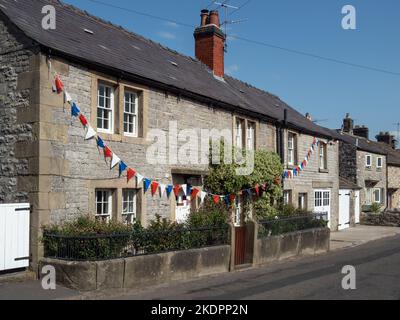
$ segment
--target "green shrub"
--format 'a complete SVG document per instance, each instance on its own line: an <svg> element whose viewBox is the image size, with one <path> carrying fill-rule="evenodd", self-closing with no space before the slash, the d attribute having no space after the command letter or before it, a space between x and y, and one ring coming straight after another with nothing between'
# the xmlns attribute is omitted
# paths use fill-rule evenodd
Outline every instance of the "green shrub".
<svg viewBox="0 0 400 320"><path fill-rule="evenodd" d="M132 227L122 223L115 221L106 222L100 221L91 216L82 216L74 221L65 223L61 225L51 225L43 227L43 233L42 242L44 245L46 256L51 257L61 256L68 259L82 260L105 259L117 257L123 254L123 250L130 242Z"/></svg>
<svg viewBox="0 0 400 320"><path fill-rule="evenodd" d="M382 209L382 205L379 203L374 203L370 206L370 210L371 212L376 214L381 213Z"/></svg>

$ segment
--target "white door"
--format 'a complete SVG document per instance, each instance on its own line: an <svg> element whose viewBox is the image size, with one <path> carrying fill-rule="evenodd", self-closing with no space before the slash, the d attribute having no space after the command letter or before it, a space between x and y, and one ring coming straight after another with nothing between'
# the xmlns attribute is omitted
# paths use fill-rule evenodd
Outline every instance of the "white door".
<svg viewBox="0 0 400 320"><path fill-rule="evenodd" d="M331 226L330 220L331 216L331 192L328 188L324 190L314 190L314 198L315 202L314 207L314 212L317 213L327 213L328 225L329 229Z"/></svg>
<svg viewBox="0 0 400 320"><path fill-rule="evenodd" d="M359 192L358 190L354 192L355 196L354 195L355 207L355 223L358 224L360 223L360 190Z"/></svg>
<svg viewBox="0 0 400 320"><path fill-rule="evenodd" d="M350 227L350 200L351 190L343 189L342 188L339 192L339 221L338 230L342 230L346 229Z"/></svg>
<svg viewBox="0 0 400 320"><path fill-rule="evenodd" d="M30 218L30 204L0 204L0 271L29 267L29 240Z"/></svg>

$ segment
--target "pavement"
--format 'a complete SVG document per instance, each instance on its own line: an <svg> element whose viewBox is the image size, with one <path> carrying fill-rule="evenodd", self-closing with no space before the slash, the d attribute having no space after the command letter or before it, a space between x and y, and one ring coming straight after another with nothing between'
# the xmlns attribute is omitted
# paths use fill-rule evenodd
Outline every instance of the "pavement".
<svg viewBox="0 0 400 320"><path fill-rule="evenodd" d="M192 280L169 283L140 290L113 290L84 293L58 286L56 290L43 290L40 281L28 281L16 283L0 283L0 300L67 300L100 299L139 300L199 300L282 299L400 299L400 228L394 228L362 226L331 234L331 252L324 254L283 261L261 267ZM342 275L341 271L344 265L351 265L356 267L357 275L357 290L346 291L341 288Z"/></svg>
<svg viewBox="0 0 400 320"><path fill-rule="evenodd" d="M331 237L330 250L333 251L361 245L371 241L374 241L380 239L397 235L400 235L400 228L392 227L381 227L373 226L357 225L357 228L351 228L343 230L344 231L331 232Z"/></svg>

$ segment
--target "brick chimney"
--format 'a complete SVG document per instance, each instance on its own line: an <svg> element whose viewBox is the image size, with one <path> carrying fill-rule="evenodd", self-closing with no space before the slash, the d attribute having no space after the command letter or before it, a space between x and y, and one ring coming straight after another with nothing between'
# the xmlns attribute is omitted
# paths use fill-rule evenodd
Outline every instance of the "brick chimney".
<svg viewBox="0 0 400 320"><path fill-rule="evenodd" d="M224 49L226 37L221 29L219 15L218 11L201 10L201 25L195 29L194 33L195 43L195 52L196 58L209 67L217 77L224 77Z"/></svg>
<svg viewBox="0 0 400 320"><path fill-rule="evenodd" d="M396 140L394 135L392 135L388 132L380 132L380 134L376 136L377 141L380 142L384 143L390 146L391 148L396 149L396 146L397 140Z"/></svg>
<svg viewBox="0 0 400 320"><path fill-rule="evenodd" d="M353 134L354 122L354 120L350 118L350 114L348 113L347 112L346 117L343 121L343 126L342 128L343 132L351 134Z"/></svg>
<svg viewBox="0 0 400 320"><path fill-rule="evenodd" d="M368 139L369 139L369 128L363 125L364 126L360 126L356 125L353 129L353 135L361 137Z"/></svg>

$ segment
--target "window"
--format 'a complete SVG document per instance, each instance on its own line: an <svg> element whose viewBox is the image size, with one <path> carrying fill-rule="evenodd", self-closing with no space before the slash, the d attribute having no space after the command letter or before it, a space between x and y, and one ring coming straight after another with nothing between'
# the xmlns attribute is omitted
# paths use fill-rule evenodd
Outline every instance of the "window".
<svg viewBox="0 0 400 320"><path fill-rule="evenodd" d="M98 84L98 94L97 117L97 127L100 132L113 133L113 127L114 97L113 88L109 86L102 84Z"/></svg>
<svg viewBox="0 0 400 320"><path fill-rule="evenodd" d="M322 170L326 170L327 168L327 145L323 143L320 143L319 146L319 169Z"/></svg>
<svg viewBox="0 0 400 320"><path fill-rule="evenodd" d="M292 133L288 133L288 156L287 161L289 166L291 166L295 165L296 159L296 135Z"/></svg>
<svg viewBox="0 0 400 320"><path fill-rule="evenodd" d="M367 168L371 168L372 166L372 156L370 155L366 155L366 166Z"/></svg>
<svg viewBox="0 0 400 320"><path fill-rule="evenodd" d="M378 157L377 160L377 168L380 169L383 167L383 159L382 157Z"/></svg>
<svg viewBox="0 0 400 320"><path fill-rule="evenodd" d="M124 189L123 192L122 205L123 209L122 216L124 221L128 223L133 223L137 216L137 207L136 209L137 201L137 190L131 189Z"/></svg>
<svg viewBox="0 0 400 320"><path fill-rule="evenodd" d="M284 198L283 199L285 205L289 205L292 204L292 191L290 190L285 190L283 193Z"/></svg>
<svg viewBox="0 0 400 320"><path fill-rule="evenodd" d="M327 192L323 192L323 206L330 206L330 192L326 191Z"/></svg>
<svg viewBox="0 0 400 320"><path fill-rule="evenodd" d="M244 128L245 130L244 120L242 119L236 119L236 147L239 149L243 149L244 145L244 139L245 135Z"/></svg>
<svg viewBox="0 0 400 320"><path fill-rule="evenodd" d="M323 193L321 191L317 191L316 193L315 191L315 207L322 207L323 205L323 197L322 199Z"/></svg>
<svg viewBox="0 0 400 320"><path fill-rule="evenodd" d="M96 218L105 221L110 221L110 220L112 216L112 191L110 190L96 190Z"/></svg>
<svg viewBox="0 0 400 320"><path fill-rule="evenodd" d="M248 122L247 131L247 150L254 150L256 149L255 142L255 136L256 124L253 122Z"/></svg>
<svg viewBox="0 0 400 320"><path fill-rule="evenodd" d="M376 203L382 203L382 190L380 188L376 188L374 189L373 190L373 202Z"/></svg>
<svg viewBox="0 0 400 320"><path fill-rule="evenodd" d="M307 211L307 193L299 193L298 200L298 207L300 210Z"/></svg>
<svg viewBox="0 0 400 320"><path fill-rule="evenodd" d="M137 93L127 91L125 92L124 101L124 131L125 135L130 136L137 137L138 135L138 97Z"/></svg>

